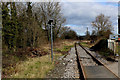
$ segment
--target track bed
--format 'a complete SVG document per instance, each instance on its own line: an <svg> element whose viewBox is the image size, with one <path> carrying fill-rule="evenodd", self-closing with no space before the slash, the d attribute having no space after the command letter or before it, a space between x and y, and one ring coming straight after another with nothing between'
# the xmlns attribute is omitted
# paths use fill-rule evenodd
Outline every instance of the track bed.
<svg viewBox="0 0 120 80"><path fill-rule="evenodd" d="M76 43L76 48L77 52L76 50L79 59L80 67L81 70L79 71L83 71L79 73L82 73L83 76L82 79L84 78L84 80L89 79L93 79L91 78L98 79L108 79L109 78L111 80L111 79L114 80L119 80L119 77L117 76L110 70L101 62L93 56L92 57L91 53L86 50L83 46L79 44L78 46Z"/></svg>

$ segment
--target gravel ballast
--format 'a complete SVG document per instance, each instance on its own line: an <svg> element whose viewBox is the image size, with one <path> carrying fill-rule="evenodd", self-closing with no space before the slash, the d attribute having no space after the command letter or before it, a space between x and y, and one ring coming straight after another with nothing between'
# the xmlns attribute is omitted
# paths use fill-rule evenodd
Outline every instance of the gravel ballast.
<svg viewBox="0 0 120 80"><path fill-rule="evenodd" d="M71 49L66 57L63 56L58 59L59 60L55 62L56 64L55 63L55 68L49 72L47 76L45 77L50 78L79 78L79 71L77 67L76 56L75 52L75 48L71 48Z"/></svg>

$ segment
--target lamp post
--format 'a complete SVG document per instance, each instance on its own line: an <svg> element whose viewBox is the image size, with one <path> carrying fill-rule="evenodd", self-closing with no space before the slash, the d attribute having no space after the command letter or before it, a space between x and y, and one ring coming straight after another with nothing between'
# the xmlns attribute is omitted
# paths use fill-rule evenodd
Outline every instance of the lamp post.
<svg viewBox="0 0 120 80"><path fill-rule="evenodd" d="M53 63L53 37L52 33L53 21L51 18L48 22L49 26L50 24L51 34L51 57Z"/></svg>

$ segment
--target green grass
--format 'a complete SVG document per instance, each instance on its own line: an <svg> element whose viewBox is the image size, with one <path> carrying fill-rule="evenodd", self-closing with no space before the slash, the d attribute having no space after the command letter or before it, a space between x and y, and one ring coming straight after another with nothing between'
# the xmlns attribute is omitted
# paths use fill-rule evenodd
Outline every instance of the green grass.
<svg viewBox="0 0 120 80"><path fill-rule="evenodd" d="M117 44L116 53L118 53L120 56L120 46L118 45Z"/></svg>
<svg viewBox="0 0 120 80"><path fill-rule="evenodd" d="M16 67L17 72L11 75L13 76L10 77L15 78L44 78L48 72L54 68L54 62L52 63L50 59L50 55L45 55L45 56L33 58L29 58L29 60L27 61L25 61L19 64L17 64L17 69ZM54 54L54 60L55 60L60 56L62 55L60 54Z"/></svg>
<svg viewBox="0 0 120 80"><path fill-rule="evenodd" d="M63 52L67 52L68 51L73 47L75 46L73 45L68 45L70 46L65 46L60 49L61 48L55 48L54 51Z"/></svg>
<svg viewBox="0 0 120 80"><path fill-rule="evenodd" d="M99 54L103 56L103 57L107 59L108 58L113 58L114 56L114 52L108 48L107 49L103 49L97 52L99 53Z"/></svg>
<svg viewBox="0 0 120 80"><path fill-rule="evenodd" d="M86 42L80 42L82 46L90 48L90 44L89 46Z"/></svg>
<svg viewBox="0 0 120 80"><path fill-rule="evenodd" d="M110 55L108 53L101 51L100 50L99 54L105 57L108 57Z"/></svg>

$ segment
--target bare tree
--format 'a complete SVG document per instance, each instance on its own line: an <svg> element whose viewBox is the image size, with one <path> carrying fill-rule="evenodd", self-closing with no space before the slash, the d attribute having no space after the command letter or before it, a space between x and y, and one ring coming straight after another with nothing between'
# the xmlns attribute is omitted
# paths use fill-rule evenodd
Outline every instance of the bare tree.
<svg viewBox="0 0 120 80"><path fill-rule="evenodd" d="M110 21L110 17L108 16L103 15L105 14L101 14L97 16L95 20L95 21L92 22L93 29L94 28L97 32L98 37L99 36L103 36L104 37L109 38L109 35L112 34L113 26L112 27L112 22Z"/></svg>
<svg viewBox="0 0 120 80"><path fill-rule="evenodd" d="M50 26L47 25L49 20L49 19L53 19L54 21L54 25L53 30L54 38L55 40L56 36L57 38L61 27L61 25L62 27L65 22L66 21L61 12L61 7L59 2L43 2L41 3L37 3L36 4L35 3L36 7L38 7L36 12L40 14L37 14L39 21L42 27L42 29L43 27L46 32L46 34L49 41L49 35L50 35L49 33L50 29L49 31L50 27Z"/></svg>
<svg viewBox="0 0 120 80"><path fill-rule="evenodd" d="M66 27L61 27L59 35L59 37L62 37L66 34L64 33L70 31L70 27L64 26Z"/></svg>

